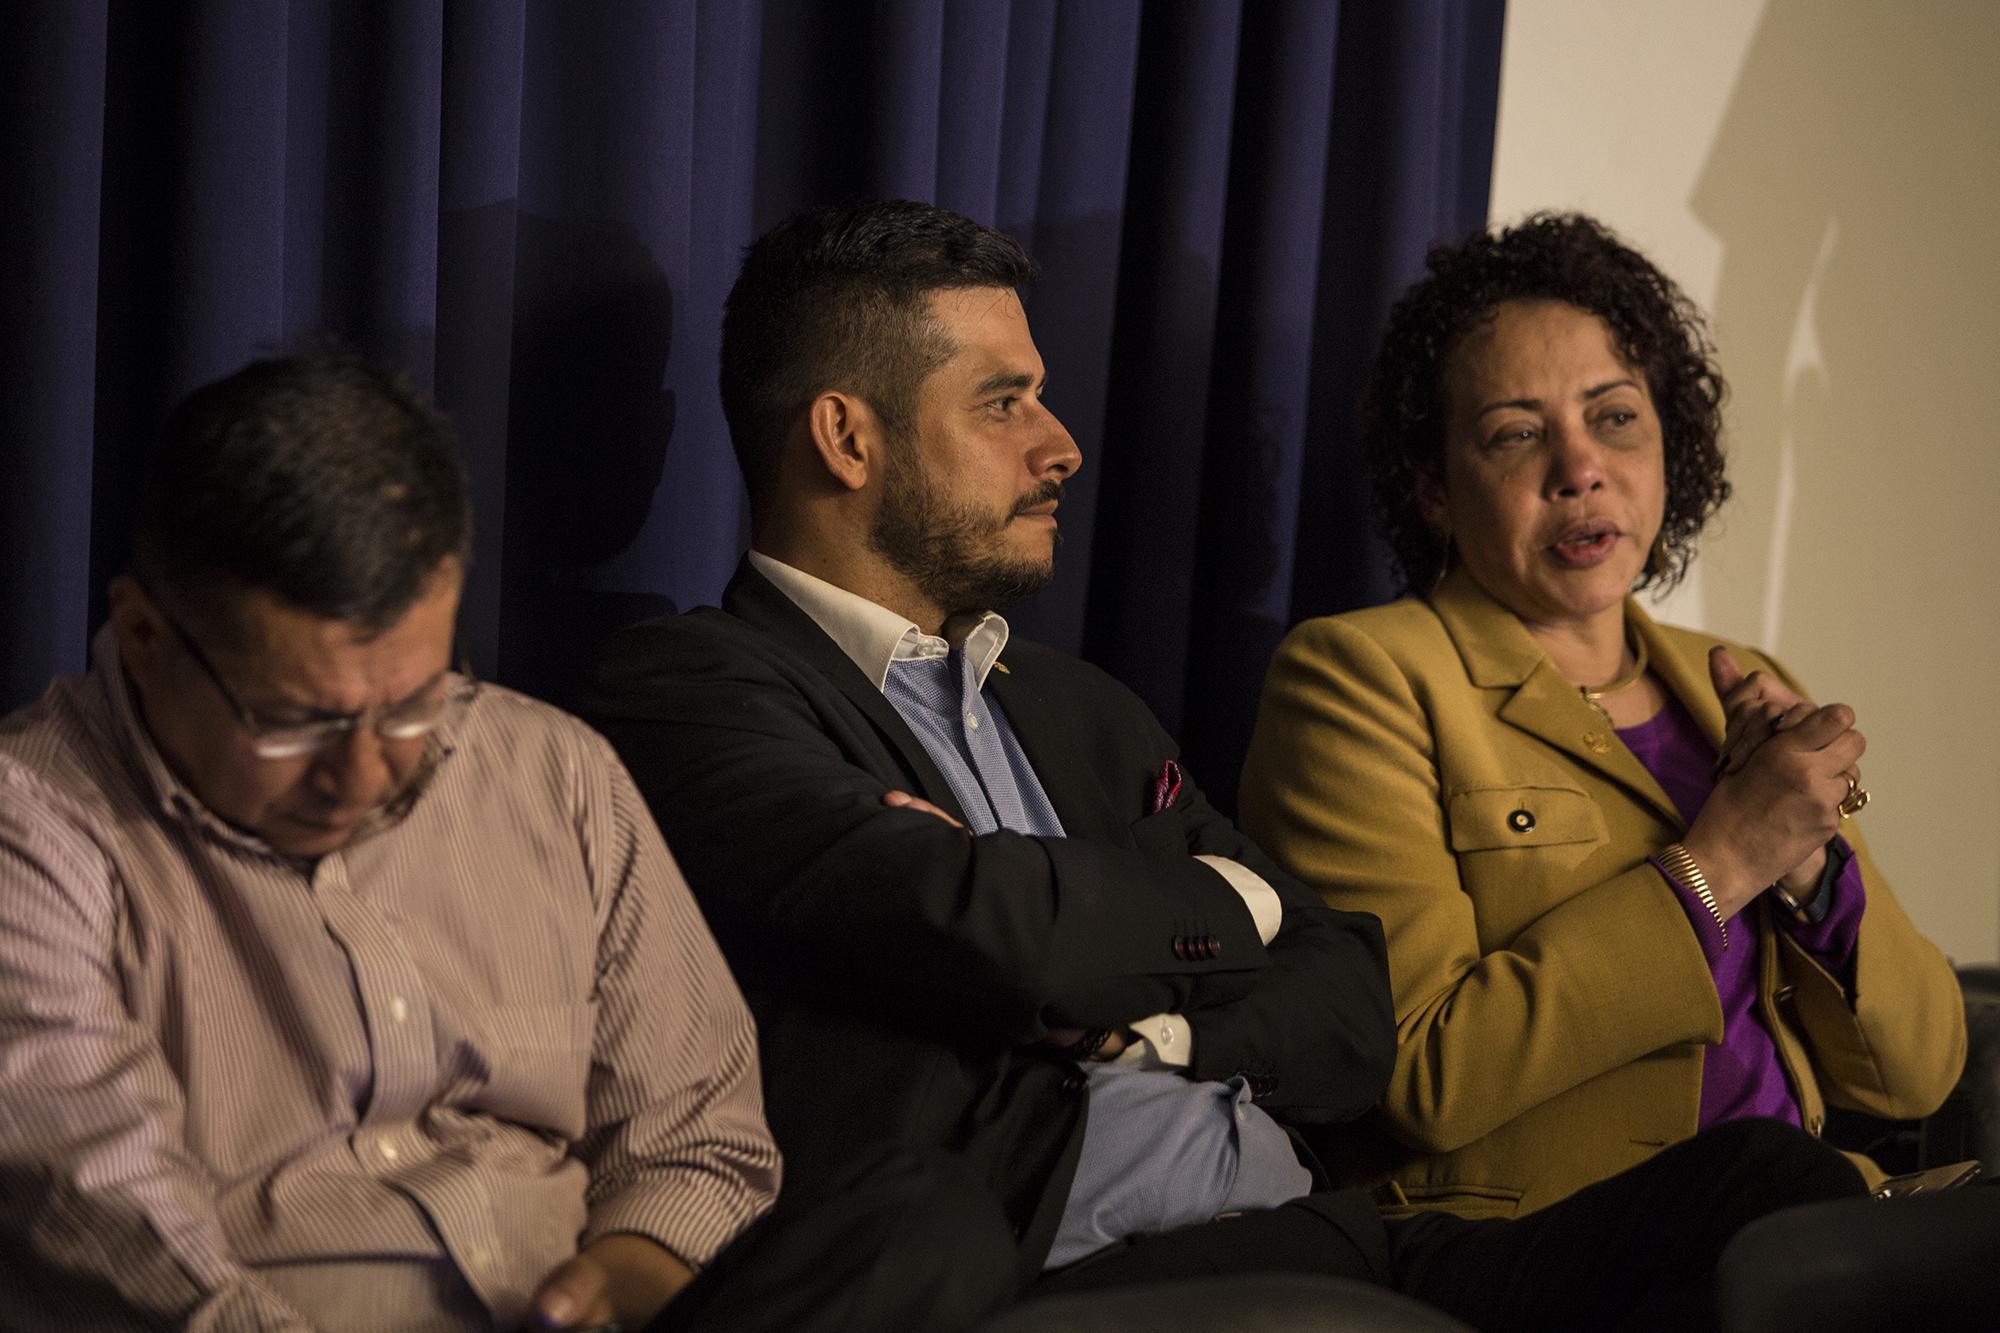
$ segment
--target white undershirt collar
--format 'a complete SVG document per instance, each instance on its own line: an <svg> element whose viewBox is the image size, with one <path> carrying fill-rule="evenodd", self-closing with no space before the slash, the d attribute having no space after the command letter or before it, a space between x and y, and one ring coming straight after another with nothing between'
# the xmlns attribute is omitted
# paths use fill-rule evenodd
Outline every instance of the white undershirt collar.
<svg viewBox="0 0 2000 1333"><path fill-rule="evenodd" d="M814 621L878 689L883 689L892 660L943 658L950 652L948 638L924 633L914 622L861 596L753 549L747 553L749 562ZM1009 628L1003 616L990 610L955 618L948 631L969 623L961 642L974 671L976 686L981 688L1008 641Z"/></svg>

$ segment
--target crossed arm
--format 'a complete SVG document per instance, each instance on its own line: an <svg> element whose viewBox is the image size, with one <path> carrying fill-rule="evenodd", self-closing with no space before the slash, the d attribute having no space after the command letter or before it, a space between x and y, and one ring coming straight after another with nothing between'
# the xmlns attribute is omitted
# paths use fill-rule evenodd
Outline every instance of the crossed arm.
<svg viewBox="0 0 2000 1333"><path fill-rule="evenodd" d="M1043 1044L1059 1052L1076 1054L1090 1062L1109 1062L1138 1057L1156 1067L1185 1067L1193 1056L1189 1025L1183 1015L1159 1014L1137 1019L1124 1028L1055 1028L1044 1037ZM1260 941L1268 946L1282 923L1282 904L1275 891L1261 876L1226 858L1200 854L1196 858L1224 875L1252 913ZM943 820L948 826L963 830L964 826L955 816L922 798L898 789L885 793L882 804L894 808L919 811Z"/></svg>
<svg viewBox="0 0 2000 1333"><path fill-rule="evenodd" d="M886 796L909 785L865 721L843 715L787 677L787 668L736 652L708 654L681 635L668 668L632 684L601 720L648 798L746 986L775 989L808 1005L862 1009L873 1022L975 1048L1040 1043L1057 1029L1119 1028L1152 1014L1185 1014L1194 1035L1193 1078L1274 1074L1269 1105L1302 1120L1358 1115L1379 1096L1393 1048L1380 929L1366 916L1333 912L1275 867L1212 808L1191 781L1136 847L1085 837L1039 838L1003 830L973 837L920 807L885 805ZM1135 818L1141 767L1156 771L1174 748L1136 699L1124 696L1105 709L1129 729L1106 745L1132 755ZM1236 859L1264 876L1278 893L1284 920L1267 947L1237 892L1197 854ZM1170 943L1185 922L1203 922L1223 946L1209 959L1176 958Z"/></svg>

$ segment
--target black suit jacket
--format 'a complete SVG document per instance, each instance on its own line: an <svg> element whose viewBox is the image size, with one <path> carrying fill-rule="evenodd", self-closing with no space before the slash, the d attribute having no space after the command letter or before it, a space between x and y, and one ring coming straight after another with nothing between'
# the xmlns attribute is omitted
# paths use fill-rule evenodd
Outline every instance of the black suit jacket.
<svg viewBox="0 0 2000 1333"><path fill-rule="evenodd" d="M759 1019L769 1122L786 1157L786 1190L808 1193L862 1149L885 1142L956 1153L989 1181L1021 1237L1024 1275L1039 1268L1066 1198L1082 1136L1083 1082L1075 1066L1036 1043L1050 1027L1114 1027L1161 1011L1186 1014L1194 1034L1193 1078L1246 1076L1260 1104L1291 1123L1327 1122L1355 1117L1381 1097L1395 1049L1383 940L1374 917L1331 911L1248 842L1188 781L1169 809L1148 811L1154 781L1177 748L1136 696L1089 664L1025 641L1011 641L987 680L1069 835L1044 839L1004 831L973 837L928 814L883 806L884 792L902 788L962 817L947 784L885 697L807 615L745 562L727 588L723 606L629 627L605 651L586 708L616 745L652 807ZM1237 894L1194 853L1232 857L1266 877L1283 901L1283 926L1267 948ZM1214 936L1219 947L1200 959L1176 941Z"/></svg>

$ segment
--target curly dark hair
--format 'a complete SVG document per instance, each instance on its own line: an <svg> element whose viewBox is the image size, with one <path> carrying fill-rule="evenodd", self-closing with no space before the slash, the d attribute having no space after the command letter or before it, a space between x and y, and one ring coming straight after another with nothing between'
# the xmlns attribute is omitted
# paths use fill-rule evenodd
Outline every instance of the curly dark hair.
<svg viewBox="0 0 2000 1333"><path fill-rule="evenodd" d="M1360 436L1372 470L1376 520L1390 545L1406 592L1423 595L1444 572L1449 544L1424 520L1419 501L1422 483L1442 476L1446 369L1461 339L1509 300L1555 300L1591 313L1607 323L1627 360L1642 371L1661 423L1667 491L1660 543L1636 586L1673 587L1685 573L1697 534L1730 493L1720 446L1721 406L1727 391L1700 311L1673 281L1596 219L1576 213L1537 213L1510 227L1474 233L1461 244L1435 246L1426 257L1427 274L1395 303L1360 403Z"/></svg>

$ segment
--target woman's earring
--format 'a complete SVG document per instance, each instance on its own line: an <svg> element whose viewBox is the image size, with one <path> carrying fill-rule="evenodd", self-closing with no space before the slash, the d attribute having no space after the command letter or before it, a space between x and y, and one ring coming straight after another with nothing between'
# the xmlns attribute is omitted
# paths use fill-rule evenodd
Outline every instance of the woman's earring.
<svg viewBox="0 0 2000 1333"><path fill-rule="evenodd" d="M1437 573L1430 590L1433 595L1441 585L1450 568L1453 549L1452 535L1448 531L1442 534L1442 544Z"/></svg>

